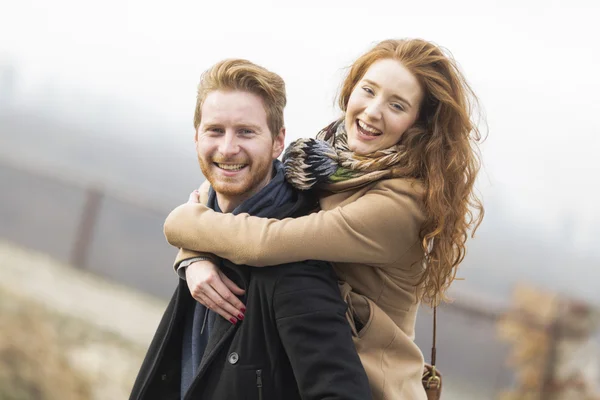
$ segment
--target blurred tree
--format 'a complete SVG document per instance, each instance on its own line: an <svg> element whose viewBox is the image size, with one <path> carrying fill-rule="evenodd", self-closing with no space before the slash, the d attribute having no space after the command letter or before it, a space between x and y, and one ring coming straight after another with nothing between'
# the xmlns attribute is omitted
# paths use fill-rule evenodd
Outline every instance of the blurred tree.
<svg viewBox="0 0 600 400"><path fill-rule="evenodd" d="M561 297L553 293L537 290L527 286L521 285L516 288L513 298L513 308L500 320L498 325L500 336L513 345L513 350L509 357L508 364L516 370L516 388L501 395L500 400L570 400L574 399L589 400L600 399L600 393L597 388L598 378L598 353L596 344L592 336L598 325L600 314L598 309L575 300Z"/></svg>

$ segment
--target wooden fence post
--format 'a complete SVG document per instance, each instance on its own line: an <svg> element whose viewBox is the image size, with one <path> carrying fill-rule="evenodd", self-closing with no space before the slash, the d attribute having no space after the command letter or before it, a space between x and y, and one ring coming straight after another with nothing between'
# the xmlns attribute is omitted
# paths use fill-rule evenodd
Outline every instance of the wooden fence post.
<svg viewBox="0 0 600 400"><path fill-rule="evenodd" d="M71 264L80 268L85 268L87 261L93 237L94 230L96 225L102 201L104 195L103 191L95 187L89 187L86 191L86 198L76 235L71 255Z"/></svg>
<svg viewBox="0 0 600 400"><path fill-rule="evenodd" d="M512 308L498 321L499 336L512 344L513 350L508 361L510 366L515 369L516 377L515 388L500 395L500 400L569 400L573 399L590 400L600 399L600 393L597 388L599 356L596 342L592 336L598 325L600 315L599 310L587 304L551 293L520 285L515 289Z"/></svg>

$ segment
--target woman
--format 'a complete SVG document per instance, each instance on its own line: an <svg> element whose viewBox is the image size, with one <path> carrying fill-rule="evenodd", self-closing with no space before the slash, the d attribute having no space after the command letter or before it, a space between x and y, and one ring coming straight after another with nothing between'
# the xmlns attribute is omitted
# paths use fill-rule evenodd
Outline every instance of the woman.
<svg viewBox="0 0 600 400"><path fill-rule="evenodd" d="M357 350L368 374L374 399L425 399L422 383L423 355L413 341L416 316L420 301L435 305L442 300L464 256L468 230L476 229L483 215L483 207L472 189L480 165L475 148L480 135L471 120L471 103L475 97L453 60L434 44L421 40L385 40L356 60L343 83L338 102L344 116L319 133L318 140L306 139L293 143L284 155L287 179L299 189L316 188L322 211L298 219L272 220L240 215L218 214L200 204L186 204L175 209L165 221L165 235L172 246L211 253L239 264L258 266L272 265L308 259L332 261L342 284L342 294L349 306L347 317L354 333ZM202 303L223 315L237 315L243 311L241 303L230 292L241 293L231 282L218 280L214 265L206 261L192 265L195 277L210 276L196 281L198 289L195 295ZM194 254L184 250L177 262Z"/></svg>

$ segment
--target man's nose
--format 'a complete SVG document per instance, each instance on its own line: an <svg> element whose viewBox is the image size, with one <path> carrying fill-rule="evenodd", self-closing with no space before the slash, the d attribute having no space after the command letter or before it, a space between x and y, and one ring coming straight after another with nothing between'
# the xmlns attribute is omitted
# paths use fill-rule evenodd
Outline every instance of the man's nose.
<svg viewBox="0 0 600 400"><path fill-rule="evenodd" d="M219 144L219 152L224 156L231 156L236 154L239 152L239 148L238 139L234 132L226 132Z"/></svg>

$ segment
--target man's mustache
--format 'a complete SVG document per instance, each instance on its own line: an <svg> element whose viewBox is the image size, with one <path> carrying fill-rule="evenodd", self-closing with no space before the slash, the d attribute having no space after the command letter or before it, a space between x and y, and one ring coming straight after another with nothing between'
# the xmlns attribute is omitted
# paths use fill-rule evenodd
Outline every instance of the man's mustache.
<svg viewBox="0 0 600 400"><path fill-rule="evenodd" d="M244 158L239 159L237 158L216 157L215 157L214 157L210 159L210 162L214 163L225 164L249 164L248 160Z"/></svg>

